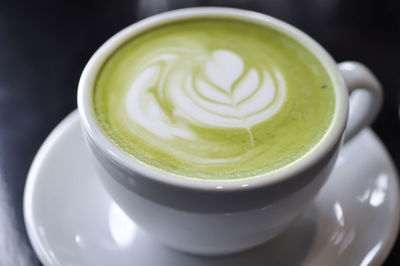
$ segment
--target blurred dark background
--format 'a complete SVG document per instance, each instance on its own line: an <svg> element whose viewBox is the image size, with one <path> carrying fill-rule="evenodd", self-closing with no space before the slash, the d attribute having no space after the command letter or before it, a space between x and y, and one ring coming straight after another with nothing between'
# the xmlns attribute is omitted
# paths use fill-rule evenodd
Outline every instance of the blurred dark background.
<svg viewBox="0 0 400 266"><path fill-rule="evenodd" d="M85 64L98 47L112 35L121 29L144 17L167 10L192 6L230 6L255 10L281 19L303 30L325 47L338 62L351 59L363 62L371 68L383 85L385 93L385 100L383 108L373 127L389 151L398 169L400 165L400 128L399 115L400 93L400 1L378 0L259 0L203 1L197 0L87 1L71 1L25 2L0 0L0 266L39 265L27 239L22 214L22 201L25 178L32 160L40 145L53 128L69 113L76 108L76 91L79 78ZM400 255L400 244L398 240L385 265L400 265L396 262Z"/></svg>

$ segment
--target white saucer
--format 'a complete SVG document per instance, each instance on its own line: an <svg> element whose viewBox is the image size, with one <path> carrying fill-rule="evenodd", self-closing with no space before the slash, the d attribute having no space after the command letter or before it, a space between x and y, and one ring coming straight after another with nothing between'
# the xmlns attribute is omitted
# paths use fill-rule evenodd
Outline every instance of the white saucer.
<svg viewBox="0 0 400 266"><path fill-rule="evenodd" d="M251 251L224 257L199 257L174 251L157 243L141 232L109 198L92 172L90 159L81 135L78 115L75 111L59 125L48 138L39 151L31 167L26 185L24 199L24 212L28 235L39 258L46 265L97 265L161 266L238 265L374 265L382 263L388 254L396 238L399 225L399 188L395 169L384 147L371 130L367 129L344 147L333 172L328 181L311 207L290 229L271 241Z"/></svg>

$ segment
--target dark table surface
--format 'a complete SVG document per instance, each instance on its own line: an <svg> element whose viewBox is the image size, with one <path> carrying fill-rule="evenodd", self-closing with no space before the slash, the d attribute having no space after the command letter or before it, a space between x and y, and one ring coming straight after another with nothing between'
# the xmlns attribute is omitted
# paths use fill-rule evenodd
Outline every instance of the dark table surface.
<svg viewBox="0 0 400 266"><path fill-rule="evenodd" d="M83 68L88 59L102 43L119 30L144 17L167 10L191 6L230 6L251 9L274 16L294 25L309 34L327 49L338 62L351 59L363 62L375 72L383 85L385 93L385 101L381 112L373 127L389 151L398 169L400 165L400 128L399 123L400 85L400 1L344 0L259 0L203 1L191 0L93 1L16 2L0 0L0 266L40 265L30 246L24 226L22 210L22 198L27 173L33 158L39 147L51 130L69 113L76 108L76 93L78 81ZM400 256L400 241L398 240L384 265L399 265L396 261Z"/></svg>

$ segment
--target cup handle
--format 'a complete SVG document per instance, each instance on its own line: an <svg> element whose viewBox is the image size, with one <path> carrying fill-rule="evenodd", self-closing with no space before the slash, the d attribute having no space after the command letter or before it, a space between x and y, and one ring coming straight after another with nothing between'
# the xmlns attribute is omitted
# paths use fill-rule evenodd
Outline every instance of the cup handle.
<svg viewBox="0 0 400 266"><path fill-rule="evenodd" d="M344 141L346 142L353 138L361 129L371 124L376 117L381 107L383 99L383 91L379 82L373 73L364 65L358 62L351 61L347 61L338 64L338 67L342 75L350 95L349 114L347 125L344 134Z"/></svg>

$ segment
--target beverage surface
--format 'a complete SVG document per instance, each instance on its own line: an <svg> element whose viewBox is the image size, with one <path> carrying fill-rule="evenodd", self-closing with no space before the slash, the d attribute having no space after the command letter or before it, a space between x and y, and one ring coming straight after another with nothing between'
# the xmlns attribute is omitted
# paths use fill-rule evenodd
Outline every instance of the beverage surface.
<svg viewBox="0 0 400 266"><path fill-rule="evenodd" d="M163 25L135 36L120 47L107 59L97 77L94 90L94 103L98 124L110 141L135 160L148 166L179 177L214 180L248 178L267 174L289 165L309 152L324 136L333 118L335 103L333 84L326 70L315 56L295 40L268 27L230 19L195 19Z"/></svg>

